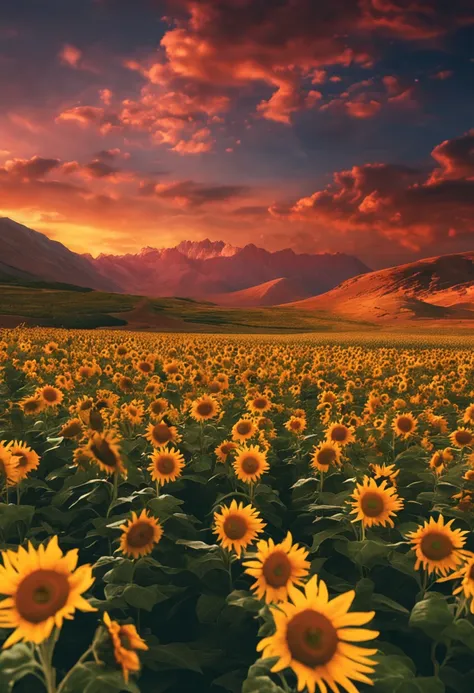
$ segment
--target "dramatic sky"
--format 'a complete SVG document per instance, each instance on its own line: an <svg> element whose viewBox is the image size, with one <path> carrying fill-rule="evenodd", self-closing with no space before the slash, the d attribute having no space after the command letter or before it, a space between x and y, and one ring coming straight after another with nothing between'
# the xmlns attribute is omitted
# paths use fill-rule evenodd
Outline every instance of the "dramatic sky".
<svg viewBox="0 0 474 693"><path fill-rule="evenodd" d="M290 246L300 252L345 252L355 254L375 269L426 256L474 249L474 2L468 0L135 0L0 0L0 216L8 216L45 233L79 252L135 252L144 246L172 246L182 240L221 239L237 245L253 242L271 250Z"/></svg>

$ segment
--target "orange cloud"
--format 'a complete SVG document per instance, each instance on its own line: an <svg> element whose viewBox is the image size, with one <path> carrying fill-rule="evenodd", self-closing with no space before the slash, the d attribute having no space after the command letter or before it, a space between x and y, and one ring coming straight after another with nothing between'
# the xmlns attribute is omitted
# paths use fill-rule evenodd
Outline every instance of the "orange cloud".
<svg viewBox="0 0 474 693"><path fill-rule="evenodd" d="M78 69L82 56L82 51L73 45L69 44L65 44L60 51L58 56L61 63L68 66L72 68Z"/></svg>

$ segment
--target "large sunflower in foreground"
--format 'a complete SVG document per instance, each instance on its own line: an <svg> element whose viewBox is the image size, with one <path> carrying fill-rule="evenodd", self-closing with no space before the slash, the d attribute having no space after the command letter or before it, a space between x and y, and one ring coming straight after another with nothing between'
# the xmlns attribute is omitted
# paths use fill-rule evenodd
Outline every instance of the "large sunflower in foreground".
<svg viewBox="0 0 474 693"><path fill-rule="evenodd" d="M185 463L182 453L175 449L169 448L166 446L162 446L154 451L150 457L151 462L147 469L151 473L152 480L158 483L163 484L174 481L181 476Z"/></svg>
<svg viewBox="0 0 474 693"><path fill-rule="evenodd" d="M0 628L16 628L2 647L8 647L19 641L31 642L39 644L49 637L54 627L61 628L64 619L71 619L76 609L83 611L96 611L81 595L93 585L92 568L89 564L77 568L78 550L74 549L63 554L58 545L58 540L55 535L49 542L47 546L41 545L36 550L30 542L27 549L20 547L17 552L9 550L2 552L3 566L0 566L0 592L7 597L0 602Z"/></svg>
<svg viewBox="0 0 474 693"><path fill-rule="evenodd" d="M458 568L467 552L463 549L468 532L459 529L453 530L451 526L454 520L444 523L444 519L441 514L436 522L432 517L415 531L406 535L411 542L417 558L415 567L416 571L422 565L430 574L434 572L443 575Z"/></svg>
<svg viewBox="0 0 474 693"><path fill-rule="evenodd" d="M293 585L303 585L302 579L309 574L310 562L306 560L308 555L307 550L292 543L292 536L289 531L284 541L276 545L271 538L267 541L260 541L257 545L257 553L242 565L246 568L245 572L256 579L251 589L255 591L258 599L264 599L266 603L288 601L288 589Z"/></svg>
<svg viewBox="0 0 474 693"><path fill-rule="evenodd" d="M403 502L398 496L394 487L389 487L385 479L378 486L375 480L365 476L363 480L362 484L357 484L352 496L352 504L353 508L350 512L357 515L352 522L362 521L363 525L369 527L376 525L386 526L387 524L393 527L394 523L392 518L397 512L403 508Z"/></svg>
<svg viewBox="0 0 474 693"><path fill-rule="evenodd" d="M272 610L276 629L274 634L261 640L257 647L264 658L279 658L271 670L277 672L291 668L298 679L298 691L308 688L309 693L314 693L317 685L321 693L327 693L328 687L335 693L339 693L340 687L349 693L358 691L350 679L367 684L372 683L367 675L374 672L375 663L372 658L378 650L359 647L358 642L374 639L379 635L377 631L361 628L373 618L375 612L348 612L356 593L352 590L342 594L331 600L325 583L314 575L306 585L303 592L295 588L291 590L290 596L293 603L288 602L280 604Z"/></svg>
<svg viewBox="0 0 474 693"><path fill-rule="evenodd" d="M266 453L260 450L258 445L252 446L243 446L237 450L237 455L233 463L234 471L238 479L247 483L252 483L257 481L269 468L269 464L266 459Z"/></svg>
<svg viewBox="0 0 474 693"><path fill-rule="evenodd" d="M125 682L128 683L130 673L134 673L140 671L140 660L135 650L149 650L145 642L138 634L133 624L121 624L110 619L109 613L104 613L104 622L111 638L114 650L114 656L117 663L121 666Z"/></svg>
<svg viewBox="0 0 474 693"><path fill-rule="evenodd" d="M143 510L139 517L134 511L130 520L120 526L122 533L120 540L120 550L125 554L131 556L136 559L151 553L154 547L160 540L163 534L163 530L161 524L152 516L148 515L147 511Z"/></svg>
<svg viewBox="0 0 474 693"><path fill-rule="evenodd" d="M474 442L474 433L468 429L464 428L457 428L450 436L451 443L457 447L462 448L467 446L471 446Z"/></svg>
<svg viewBox="0 0 474 693"><path fill-rule="evenodd" d="M218 537L223 548L230 550L234 550L239 558L243 549L244 549L256 539L257 535L263 531L265 524L260 518L259 512L250 505L244 506L242 502L238 504L234 499L229 506L225 506L221 507L220 512L214 512L214 532Z"/></svg>
<svg viewBox="0 0 474 693"><path fill-rule="evenodd" d="M92 459L99 467L102 470L108 474L119 474L126 475L126 471L120 454L119 441L118 437L111 431L106 431L102 433L97 432L92 435L88 443L87 447L92 457Z"/></svg>
<svg viewBox="0 0 474 693"><path fill-rule="evenodd" d="M450 580L461 580L461 584L453 590L453 596L462 593L466 599L470 599L470 610L474 615L474 555L470 555L460 569L448 576L439 579L438 582L444 582Z"/></svg>
<svg viewBox="0 0 474 693"><path fill-rule="evenodd" d="M157 421L159 422L149 424L147 428L147 432L144 437L155 447L159 447L165 445L170 442L180 442L181 438L175 426L169 426L165 421Z"/></svg>

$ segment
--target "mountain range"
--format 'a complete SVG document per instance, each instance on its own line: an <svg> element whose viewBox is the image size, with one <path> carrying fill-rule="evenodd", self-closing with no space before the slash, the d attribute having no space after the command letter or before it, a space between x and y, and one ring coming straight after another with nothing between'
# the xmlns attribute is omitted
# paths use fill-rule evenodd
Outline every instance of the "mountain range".
<svg viewBox="0 0 474 693"><path fill-rule="evenodd" d="M184 241L172 248L144 248L139 253L122 255L102 254L96 258L71 252L66 246L8 218L0 218L0 282L31 282L38 281L61 282L103 291L157 297L174 297L191 298L234 308L269 306L282 306L311 312L318 311L348 319L375 322L402 322L417 319L449 319L474 320L474 251L429 258L383 270L371 271L357 258L344 254L298 254L290 249L271 252L250 244L240 248L221 241Z"/></svg>
<svg viewBox="0 0 474 693"><path fill-rule="evenodd" d="M172 248L144 248L139 253L122 255L102 254L95 258L90 255L80 255L69 250L62 244L7 218L1 218L0 223L0 258L4 264L22 273L27 273L45 280L70 283L102 290L156 297L176 296L209 300L210 297L232 305L265 305L288 302L322 293L331 289L344 280L370 270L354 256L342 254L297 254L291 248L273 253L251 244L241 248L218 241L185 241ZM277 281L278 289L271 284ZM250 289L249 297L244 293Z"/></svg>

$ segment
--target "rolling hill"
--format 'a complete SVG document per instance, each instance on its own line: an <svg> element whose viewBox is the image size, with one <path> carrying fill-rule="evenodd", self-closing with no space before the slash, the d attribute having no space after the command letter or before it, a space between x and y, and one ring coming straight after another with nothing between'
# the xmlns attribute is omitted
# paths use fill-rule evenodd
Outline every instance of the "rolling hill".
<svg viewBox="0 0 474 693"><path fill-rule="evenodd" d="M293 307L304 310L326 310L334 314L360 320L381 321L401 321L417 319L474 319L474 251L430 258L399 266L369 273L345 281L335 288L321 295L296 302L290 303Z"/></svg>
<svg viewBox="0 0 474 693"><path fill-rule="evenodd" d="M51 240L47 236L3 216L0 220L0 274L7 277L16 277L21 279L60 282L109 291L119 291L120 287L111 279L103 276L87 258L71 251L61 243Z"/></svg>

